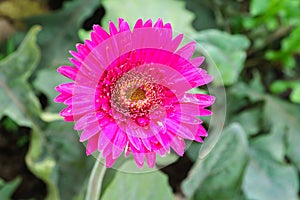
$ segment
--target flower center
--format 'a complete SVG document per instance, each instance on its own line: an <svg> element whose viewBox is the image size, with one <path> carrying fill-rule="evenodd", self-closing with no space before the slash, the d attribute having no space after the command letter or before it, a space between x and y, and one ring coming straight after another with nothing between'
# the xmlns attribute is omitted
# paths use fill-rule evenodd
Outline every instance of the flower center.
<svg viewBox="0 0 300 200"><path fill-rule="evenodd" d="M146 98L146 92L142 89L140 87L136 89L132 93L130 91L129 94L131 93L130 97L131 102L132 101L136 101L143 100Z"/></svg>
<svg viewBox="0 0 300 200"><path fill-rule="evenodd" d="M154 107L162 103L163 93L164 87L160 85L149 75L138 72L128 72L123 74L113 86L111 92L111 104L113 109L119 113L124 117L129 117L134 120L138 122L141 118L149 120L150 117L149 114Z"/></svg>

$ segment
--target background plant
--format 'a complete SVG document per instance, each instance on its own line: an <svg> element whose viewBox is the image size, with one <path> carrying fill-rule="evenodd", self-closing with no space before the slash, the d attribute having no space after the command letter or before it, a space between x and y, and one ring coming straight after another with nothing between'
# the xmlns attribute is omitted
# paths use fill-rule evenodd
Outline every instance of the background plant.
<svg viewBox="0 0 300 200"><path fill-rule="evenodd" d="M17 5L15 0L0 1L0 28L1 32L0 55L0 149L0 199L18 198L55 199L84 199L89 175L94 161L94 157L86 157L84 147L79 143L77 134L71 124L63 122L58 115L61 105L53 103L53 98L57 95L54 86L67 81L55 71L59 65L68 64L68 51L85 38L93 23L100 23L105 26L110 19L114 21L120 16L132 23L139 17L155 19L159 17L172 23L176 31L183 32L196 41L206 50L207 58L206 66L213 75L212 64L213 60L224 82L217 80L212 84L213 92L217 92L220 86L225 85L227 99L217 98L217 106L226 103L227 110L224 130L215 147L205 158L199 159L200 144L193 143L182 158L172 165L149 174L127 174L111 169L107 171L102 188L102 199L170 199L186 197L188 199L259 199L266 200L299 199L300 141L300 76L299 58L300 46L300 2L295 0L244 1L228 0L163 0L122 0L82 1L78 0L60 1L55 6L54 1L32 0ZM17 8L23 5L27 12L20 16L17 10L6 11L7 5ZM214 127L224 125L212 122L211 134L214 135ZM3 33L8 27L13 31ZM199 48L197 53L203 53L203 49ZM127 162L128 168L133 163ZM33 190L38 187L42 189Z"/></svg>

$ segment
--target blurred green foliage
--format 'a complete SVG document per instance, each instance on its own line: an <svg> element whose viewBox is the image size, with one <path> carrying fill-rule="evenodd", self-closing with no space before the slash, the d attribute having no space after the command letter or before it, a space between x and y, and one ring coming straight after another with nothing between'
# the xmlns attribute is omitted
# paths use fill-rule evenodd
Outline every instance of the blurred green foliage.
<svg viewBox="0 0 300 200"><path fill-rule="evenodd" d="M68 50L75 49L75 44L88 37L88 30L83 30L82 25L101 4L105 10L105 16L97 21L107 28L108 20L116 21L119 16L129 21L132 25L137 18L161 18L172 23L176 31L184 33L198 42L197 53L207 56L205 66L215 78L210 92L217 97L214 113L217 117L211 124L210 134L215 136L207 139L204 145L192 143L186 154L194 162L188 175L176 191L188 199L236 199L279 200L285 199L294 200L299 199L300 143L300 56L300 2L296 0L243 1L227 0L182 0L146 1L128 0L124 1L108 0L99 1L89 0L84 1L73 0L66 2L62 8L48 13L41 11L43 15L27 18L22 22L28 28L23 34L19 31L12 37L0 43L0 118L7 117L1 121L6 130L14 133L20 127L28 127L31 133L28 139L30 144L26 157L26 164L32 173L46 184L47 190L46 199L83 199L94 158L85 156L84 146L80 143L71 123L66 123L57 115L63 106L53 103L53 99L57 94L53 87L68 80L55 72L58 66L68 64ZM128 174L119 171L109 170L106 174L102 197L104 199L138 198L143 199L174 199L174 194L165 174L159 171L146 174ZM21 177L8 182L0 179L0 199L9 199L22 180ZM225 123L218 121L220 115L225 111L219 106L226 104L227 109ZM224 83L227 99L223 98L218 91ZM220 137L215 131L222 129L223 124L224 128ZM23 37L23 41L18 45L18 38Z"/></svg>

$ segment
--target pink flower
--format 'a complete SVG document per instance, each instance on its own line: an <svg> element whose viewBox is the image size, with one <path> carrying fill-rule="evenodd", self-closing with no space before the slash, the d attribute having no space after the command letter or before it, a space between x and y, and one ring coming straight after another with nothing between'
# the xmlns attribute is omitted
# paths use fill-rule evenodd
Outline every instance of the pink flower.
<svg viewBox="0 0 300 200"><path fill-rule="evenodd" d="M126 21L119 19L117 28L114 23L110 22L109 27L109 33L98 25L94 25L90 40L76 46L77 52L69 51L74 58L69 58L74 66L62 66L58 68L58 72L72 80L72 82L59 85L55 88L60 94L55 98L55 102L61 102L68 106L59 113L67 121L75 121L75 130L82 130L80 137L81 142L87 141L86 152L88 156L98 150L106 160L107 167L111 167L124 150L126 156L132 153L138 167L142 167L145 159L149 167L154 167L157 154L163 156L172 149L180 156L184 155L185 144L184 139L202 142L202 137L206 137L207 133L201 124L200 116L205 116L213 114L205 108L212 105L215 97L203 94L191 94L187 92L191 89L208 83L213 80L204 69L198 68L203 61L203 57L192 58L196 44L194 41L179 48L181 42L183 38L183 33L174 37L170 23L163 24L160 18L153 26L151 20L144 22L139 18L132 31Z"/></svg>

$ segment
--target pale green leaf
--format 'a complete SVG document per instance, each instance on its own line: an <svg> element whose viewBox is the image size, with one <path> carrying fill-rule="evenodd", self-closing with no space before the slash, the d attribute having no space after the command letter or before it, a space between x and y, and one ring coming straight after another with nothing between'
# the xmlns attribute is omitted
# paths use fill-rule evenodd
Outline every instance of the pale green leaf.
<svg viewBox="0 0 300 200"><path fill-rule="evenodd" d="M251 15L255 16L261 14L262 14L267 10L270 3L270 1L253 0L252 0L250 4L250 11Z"/></svg>
<svg viewBox="0 0 300 200"><path fill-rule="evenodd" d="M242 127L243 127L248 136L254 135L258 133L261 127L260 128L261 118L261 110L258 108L254 108L252 109L246 110L233 117L231 121L240 123Z"/></svg>
<svg viewBox="0 0 300 200"><path fill-rule="evenodd" d="M57 186L57 182L55 174L57 173L56 170L56 162L53 157L49 152L49 149L47 149L47 144L45 136L39 128L35 127L31 132L30 145L29 149L26 155L25 159L27 166L33 174L45 182L47 186L47 195L46 199L49 200L57 200L59 199L59 195Z"/></svg>
<svg viewBox="0 0 300 200"><path fill-rule="evenodd" d="M40 34L39 39L39 43L42 49L42 53L41 62L39 66L42 68L49 67L58 67L59 65L68 64L69 50L74 49L76 44L79 40L77 32L86 18L90 16L96 8L96 7L100 5L100 0L87 0L83 1L79 0L72 0L74 1L67 2L62 9L59 10L46 15L33 17L26 20L27 25L30 26L34 24L40 24L43 28Z"/></svg>
<svg viewBox="0 0 300 200"><path fill-rule="evenodd" d="M85 184L89 176L92 165L95 161L94 157L90 156L91 157L86 156L84 144L79 142L79 137L77 132L73 130L73 124L62 121L57 121L49 124L44 133L47 139L47 143L50 151L56 162L56 169L55 173L56 179L56 187L58 188L61 199L71 199L73 198L85 189L86 185ZM78 182L83 184L73 184Z"/></svg>
<svg viewBox="0 0 300 200"><path fill-rule="evenodd" d="M243 68L246 57L246 51L250 44L249 40L245 36L241 35L231 35L225 32L220 31L211 29L199 32L194 38L198 43L200 47L199 51L206 56L206 59L209 65L209 73L215 77L219 77L219 73L223 80L218 79L214 80L213 84L218 85L223 85L223 81L225 85L231 85L236 83ZM218 71L212 69L216 67Z"/></svg>
<svg viewBox="0 0 300 200"><path fill-rule="evenodd" d="M300 83L298 84L294 87L292 92L290 96L291 101L295 103L299 103L300 105Z"/></svg>
<svg viewBox="0 0 300 200"><path fill-rule="evenodd" d="M82 42L85 40L90 39L91 30L89 31L87 31L83 29L79 29L78 34L79 37Z"/></svg>
<svg viewBox="0 0 300 200"><path fill-rule="evenodd" d="M8 116L12 119L18 124L24 126L29 126L29 127L33 125L34 118L38 116L40 111L40 104L37 98L32 90L28 80L38 64L40 57L40 50L36 43L36 39L37 33L41 30L40 26L34 26L29 32L18 49L0 62L0 118L4 115Z"/></svg>
<svg viewBox="0 0 300 200"><path fill-rule="evenodd" d="M285 149L281 141L283 140L283 130L278 129L270 135L260 137L255 139L251 146L252 151L251 156L251 160L247 169L246 172L243 183L243 190L248 199L276 200L280 200L285 199L294 200L298 199L297 196L299 184L298 181L296 168L291 165L283 163L284 154Z"/></svg>
<svg viewBox="0 0 300 200"><path fill-rule="evenodd" d="M141 18L144 20L151 18L155 22L158 18L162 18L164 22L170 22L175 30L181 32L189 34L190 33L194 33L194 30L191 25L192 21L194 18L194 14L185 9L185 2L176 0L150 0L152 1L144 0L103 0L102 3L106 11L106 13L102 21L102 25L107 29L109 21L117 22L118 18L123 18L130 23L131 26L133 26L137 19Z"/></svg>
<svg viewBox="0 0 300 200"><path fill-rule="evenodd" d="M183 193L189 198L195 196L196 199L231 199L238 195L241 181L241 178L248 159L248 147L246 133L239 124L233 123L225 129L220 139L215 147L207 157L202 160L200 159L195 163L188 176L184 181L182 186Z"/></svg>
<svg viewBox="0 0 300 200"><path fill-rule="evenodd" d="M0 177L0 196L1 200L7 200L11 199L12 194L13 194L21 182L21 177L20 179L19 177L9 182L4 182Z"/></svg>
<svg viewBox="0 0 300 200"><path fill-rule="evenodd" d="M115 175L114 179L106 189L101 199L104 200L118 199L119 200L138 199L149 200L156 199L173 200L174 198L166 176L162 172L158 171L147 173L142 173L137 174L118 171ZM130 168L129 164L130 165L135 165L134 162L126 162L124 168Z"/></svg>
<svg viewBox="0 0 300 200"><path fill-rule="evenodd" d="M297 166L298 170L300 169L300 145L299 147L300 141L300 122L299 124L300 118L300 108L298 105L289 103L274 96L258 92L253 86L250 87L246 85L241 83L241 84L236 85L235 89L238 94L243 96L248 97L254 102L261 101L265 101L264 108L264 116L266 120L265 123L274 129L280 130L284 131L286 139L282 142L287 142L287 147L286 154L291 161Z"/></svg>

